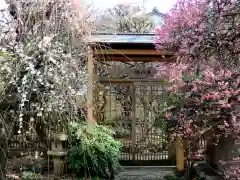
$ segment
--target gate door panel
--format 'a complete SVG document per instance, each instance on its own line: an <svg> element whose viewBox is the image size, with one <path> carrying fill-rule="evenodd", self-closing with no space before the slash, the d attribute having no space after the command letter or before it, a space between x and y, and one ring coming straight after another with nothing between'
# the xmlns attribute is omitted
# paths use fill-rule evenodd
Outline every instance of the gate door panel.
<svg viewBox="0 0 240 180"><path fill-rule="evenodd" d="M121 141L123 146L121 150L120 159L120 163L127 166L134 165L175 165L175 161L170 158L169 152L175 150L171 150L170 142L168 142L166 133L162 127L157 126L158 115L163 91L163 84L155 82L127 82L129 83L110 84L107 99L107 104L104 111L104 120L114 125L115 137L117 140Z"/></svg>

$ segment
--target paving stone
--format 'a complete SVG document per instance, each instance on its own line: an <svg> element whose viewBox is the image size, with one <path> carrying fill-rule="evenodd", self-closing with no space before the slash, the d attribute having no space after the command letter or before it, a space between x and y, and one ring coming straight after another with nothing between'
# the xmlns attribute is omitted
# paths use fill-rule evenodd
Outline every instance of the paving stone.
<svg viewBox="0 0 240 180"><path fill-rule="evenodd" d="M155 168L141 168L139 169L126 169L118 175L115 179L116 180L164 180L164 176L172 172L170 168L169 169Z"/></svg>

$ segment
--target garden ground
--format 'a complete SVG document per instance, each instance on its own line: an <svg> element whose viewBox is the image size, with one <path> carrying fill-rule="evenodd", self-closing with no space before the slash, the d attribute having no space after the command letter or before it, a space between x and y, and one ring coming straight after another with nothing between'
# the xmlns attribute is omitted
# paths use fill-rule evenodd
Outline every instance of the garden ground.
<svg viewBox="0 0 240 180"><path fill-rule="evenodd" d="M163 180L165 175L166 175L172 172L172 168L170 167L137 167L129 168L131 167L126 167L123 172L119 174L116 178L116 180Z"/></svg>
<svg viewBox="0 0 240 180"><path fill-rule="evenodd" d="M164 177L172 172L172 168L170 167L125 167L123 172L119 173L116 177L115 180L164 180ZM40 177L39 175L39 179L44 180L50 180L55 178L53 176L48 174L49 175L43 175ZM73 177L64 177L60 180L71 180L76 179ZM17 180L20 179L19 176L15 175L14 178L8 178Z"/></svg>

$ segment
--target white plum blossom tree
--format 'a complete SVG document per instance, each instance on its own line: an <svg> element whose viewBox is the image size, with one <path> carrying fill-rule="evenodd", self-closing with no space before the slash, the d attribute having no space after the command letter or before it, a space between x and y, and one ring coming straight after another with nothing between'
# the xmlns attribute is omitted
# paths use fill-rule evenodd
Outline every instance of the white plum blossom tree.
<svg viewBox="0 0 240 180"><path fill-rule="evenodd" d="M41 140L47 144L46 133L46 129L53 127L57 130L60 124L65 124L70 118L78 119L82 117L83 101L86 90L87 75L86 70L86 55L88 52L88 46L83 40L84 36L89 35L90 31L87 20L87 12L81 9L81 4L73 4L73 1L67 0L37 0L19 0L21 1L7 0L8 9L1 10L0 27L0 107L2 135L5 139L9 139L14 134L28 134L34 127ZM4 164L0 161L2 166ZM0 160L2 159L0 154Z"/></svg>

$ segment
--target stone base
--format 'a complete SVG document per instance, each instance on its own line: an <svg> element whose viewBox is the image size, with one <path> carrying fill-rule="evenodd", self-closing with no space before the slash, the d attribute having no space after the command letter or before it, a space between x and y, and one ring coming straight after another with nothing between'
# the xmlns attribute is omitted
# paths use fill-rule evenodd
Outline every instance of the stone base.
<svg viewBox="0 0 240 180"><path fill-rule="evenodd" d="M66 160L58 157L54 157L53 159L54 163L54 175L59 177L63 175L64 175L64 174L66 171Z"/></svg>
<svg viewBox="0 0 240 180"><path fill-rule="evenodd" d="M67 164L66 161L67 152L61 152L53 151L49 151L47 152L48 156L52 156L53 158L54 175L58 177L62 176L65 173Z"/></svg>

